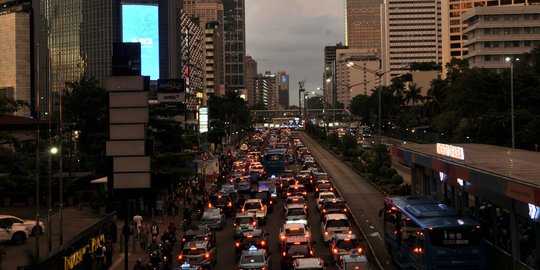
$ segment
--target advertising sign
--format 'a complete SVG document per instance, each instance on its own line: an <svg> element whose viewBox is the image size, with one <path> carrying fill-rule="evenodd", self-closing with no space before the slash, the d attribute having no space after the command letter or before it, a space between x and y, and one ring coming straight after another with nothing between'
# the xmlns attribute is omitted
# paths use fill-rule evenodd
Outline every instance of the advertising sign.
<svg viewBox="0 0 540 270"><path fill-rule="evenodd" d="M202 133L208 132L208 107L200 107L199 110L199 132Z"/></svg>
<svg viewBox="0 0 540 270"><path fill-rule="evenodd" d="M159 77L159 42L158 19L158 6L148 5L142 5L122 4L122 38L123 42L139 42L141 45L141 74L144 76L150 76L150 80L157 80Z"/></svg>
<svg viewBox="0 0 540 270"><path fill-rule="evenodd" d="M180 103L185 102L185 84L183 79L158 79L158 101L162 103Z"/></svg>

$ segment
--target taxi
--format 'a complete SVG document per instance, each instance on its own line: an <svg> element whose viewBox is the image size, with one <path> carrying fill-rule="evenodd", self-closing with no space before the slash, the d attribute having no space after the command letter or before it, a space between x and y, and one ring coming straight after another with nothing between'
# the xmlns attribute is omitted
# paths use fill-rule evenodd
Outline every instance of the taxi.
<svg viewBox="0 0 540 270"><path fill-rule="evenodd" d="M181 254L178 257L179 262L182 263L186 262L192 266L199 266L203 268L212 268L217 262L217 248L209 243L208 241L191 241L186 244L182 250Z"/></svg>
<svg viewBox="0 0 540 270"><path fill-rule="evenodd" d="M258 220L260 220L260 222L264 224L266 222L267 214L267 207L263 204L261 199L249 199L247 200L246 200L243 207L242 208L242 212L253 213Z"/></svg>
<svg viewBox="0 0 540 270"><path fill-rule="evenodd" d="M324 262L321 258L302 258L298 259L293 260L293 270L299 270L303 269L310 270L322 270L326 269L326 265Z"/></svg>
<svg viewBox="0 0 540 270"><path fill-rule="evenodd" d="M271 269L270 256L268 256L267 251L263 249L258 249L254 246L252 246L247 250L242 251L240 258L238 262L238 270L245 270L249 269L258 270L267 270Z"/></svg>
<svg viewBox="0 0 540 270"><path fill-rule="evenodd" d="M233 226L233 234L234 238L237 238L241 236L245 231L249 231L258 228L258 223L253 213L243 212L245 213L237 213L234 219Z"/></svg>
<svg viewBox="0 0 540 270"><path fill-rule="evenodd" d="M174 269L187 270L199 270L203 269L201 267L193 266L186 262L183 263L178 267Z"/></svg>
<svg viewBox="0 0 540 270"><path fill-rule="evenodd" d="M268 243L267 236L269 235L260 229L254 229L256 230L248 231L244 232L240 238L235 242L236 255L239 256L242 251L246 250L251 247L255 247L258 249L263 249L268 251Z"/></svg>
<svg viewBox="0 0 540 270"><path fill-rule="evenodd" d="M361 254L363 250L360 245L360 241L355 234L335 234L329 245L332 256L332 261L337 262L341 256L345 255L349 255L355 252Z"/></svg>

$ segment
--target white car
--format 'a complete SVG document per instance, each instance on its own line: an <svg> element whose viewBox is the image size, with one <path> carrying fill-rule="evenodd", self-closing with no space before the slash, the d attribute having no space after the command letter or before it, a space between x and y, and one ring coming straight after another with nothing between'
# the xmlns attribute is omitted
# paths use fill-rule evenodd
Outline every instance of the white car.
<svg viewBox="0 0 540 270"><path fill-rule="evenodd" d="M4 218L0 220L0 242L11 242L17 245L21 245L27 240L28 236L28 232L27 228L19 223L13 223L10 218Z"/></svg>
<svg viewBox="0 0 540 270"><path fill-rule="evenodd" d="M321 228L323 232L323 240L325 244L329 244L335 234L352 234L352 230L350 224L350 223L345 214L337 213L335 214L329 214L325 215L321 224Z"/></svg>
<svg viewBox="0 0 540 270"><path fill-rule="evenodd" d="M293 270L307 269L310 270L322 270L326 269L326 265L322 259L320 258L297 258L293 263Z"/></svg>
<svg viewBox="0 0 540 270"><path fill-rule="evenodd" d="M34 220L25 220L14 216L8 215L0 215L0 220L5 220L3 219L9 220L14 224L20 225L25 227L28 232L30 232L30 235L35 235L39 231L40 235L44 232L45 228L44 222L40 221L39 222L39 226L40 227L36 226L36 221Z"/></svg>
<svg viewBox="0 0 540 270"><path fill-rule="evenodd" d="M263 204L261 199L249 199L247 200L246 200L243 207L242 208L242 212L246 212L255 214L255 217L259 220L264 224L266 222L267 212L267 207Z"/></svg>
<svg viewBox="0 0 540 270"><path fill-rule="evenodd" d="M316 206L318 210L321 210L322 205L325 199L334 199L338 198L336 196L333 192L320 192L317 198L316 202Z"/></svg>

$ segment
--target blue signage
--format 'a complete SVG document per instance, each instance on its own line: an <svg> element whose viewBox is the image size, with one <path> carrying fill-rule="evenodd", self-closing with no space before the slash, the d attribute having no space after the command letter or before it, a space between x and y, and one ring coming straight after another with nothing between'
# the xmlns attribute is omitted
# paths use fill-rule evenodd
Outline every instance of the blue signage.
<svg viewBox="0 0 540 270"><path fill-rule="evenodd" d="M141 43L141 75L146 76L150 76L150 80L157 80L159 77L159 42L158 19L158 6L148 5L138 5L124 4L122 7L122 38L123 42L137 42Z"/></svg>

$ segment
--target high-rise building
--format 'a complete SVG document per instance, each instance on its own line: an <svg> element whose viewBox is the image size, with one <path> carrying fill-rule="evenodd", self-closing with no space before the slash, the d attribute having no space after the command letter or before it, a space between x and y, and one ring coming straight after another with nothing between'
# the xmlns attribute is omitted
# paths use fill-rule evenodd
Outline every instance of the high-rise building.
<svg viewBox="0 0 540 270"><path fill-rule="evenodd" d="M381 31L380 26L381 22L380 17L380 7L382 3L382 0L345 0L345 32L346 38L345 45L351 48L372 49L380 50L381 46Z"/></svg>
<svg viewBox="0 0 540 270"><path fill-rule="evenodd" d="M257 61L255 60L250 56L246 56L245 65L246 74L245 79L246 98L249 106L254 106L256 103L255 80L255 76L256 77L258 73L257 68Z"/></svg>
<svg viewBox="0 0 540 270"><path fill-rule="evenodd" d="M37 0L32 2L34 13L34 46L38 48L36 59L35 72L39 71L39 86L42 104L48 104L48 97L58 96L66 81L79 81L83 75L89 78L95 78L103 86L105 77L111 75L113 42L120 41L120 30L112 24L119 15L120 0L73 1L53 0ZM41 106L41 112L47 112L47 106ZM49 91L56 94L48 95ZM103 14L110 14L108 17Z"/></svg>
<svg viewBox="0 0 540 270"><path fill-rule="evenodd" d="M205 55L204 32L199 26L198 22L189 17L182 9L180 12L180 33L181 39L180 48L182 61L181 62L182 78L186 79L186 88L187 96L191 96L191 99L186 98L186 101L188 110L193 111L197 110L198 102L194 101L196 96L199 100L203 98L203 90L205 86L205 74L206 64Z"/></svg>
<svg viewBox="0 0 540 270"><path fill-rule="evenodd" d="M501 6L481 7L476 7L471 9L463 14L464 23L469 26L462 32L467 36L467 40L462 44L468 49L468 53L465 57L471 67L488 68L494 69L509 68L510 64L505 60L508 57L515 59L519 56L536 48L540 45L540 33L539 28L530 27L533 25L540 25L540 6L536 5L518 6L505 7Z"/></svg>
<svg viewBox="0 0 540 270"><path fill-rule="evenodd" d="M0 43L0 79L0 96L4 96L12 99L24 101L30 104L32 99L32 69L31 60L32 50L30 18L31 4L28 2L12 6L0 8L0 35L3 39ZM31 116L31 109L25 107L14 115L27 117Z"/></svg>
<svg viewBox="0 0 540 270"><path fill-rule="evenodd" d="M159 0L159 5L158 10L159 16L158 20L159 26L159 74L161 79L173 79L182 78L183 71L180 67L182 61L180 47L180 11L182 7L182 1L174 0ZM137 3L136 0L129 0L130 3ZM125 3L128 0L124 0Z"/></svg>
<svg viewBox="0 0 540 270"><path fill-rule="evenodd" d="M336 68L336 49L344 49L349 48L339 43L334 46L325 46L324 51L324 62L323 85L323 92L324 100L325 104L329 104L334 109L337 103L337 99Z"/></svg>
<svg viewBox="0 0 540 270"><path fill-rule="evenodd" d="M278 106L283 109L287 109L289 106L289 75L284 71L281 71L277 72L277 88L278 102Z"/></svg>
<svg viewBox="0 0 540 270"><path fill-rule="evenodd" d="M392 77L405 73L411 63L430 62L434 62L440 64L442 59L441 24L441 2L436 0L385 0L382 11L382 27L383 31L382 40L382 72L387 72L388 76L384 76L383 84L388 85Z"/></svg>
<svg viewBox="0 0 540 270"><path fill-rule="evenodd" d="M205 30L205 44L206 74L206 91L208 95L223 95L225 86L224 83L224 53L223 48L224 32L223 28L224 24L224 17L223 4L221 0L184 0L184 10L190 17L198 19L200 28Z"/></svg>
<svg viewBox="0 0 540 270"><path fill-rule="evenodd" d="M270 71L266 71L265 74L259 74L254 78L255 84L255 104L262 102L268 109L275 110L277 105L277 98L276 94L277 90L276 79L276 74L271 73Z"/></svg>
<svg viewBox="0 0 540 270"><path fill-rule="evenodd" d="M226 91L236 90L245 88L245 71L244 67L245 53L245 4L245 0L222 0L224 8L224 43L225 85Z"/></svg>
<svg viewBox="0 0 540 270"><path fill-rule="evenodd" d="M336 96L337 102L342 103L346 109L352 98L360 94L371 95L371 90L375 88L378 84L378 79L379 79L373 71L379 70L380 66L379 58L376 50L358 49L340 49L336 50Z"/></svg>

